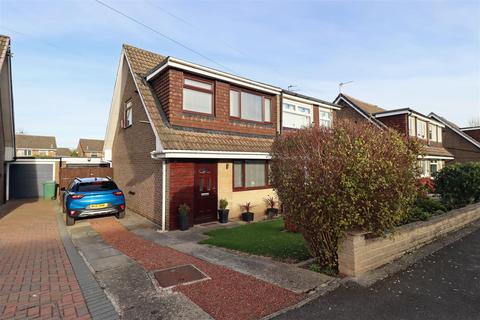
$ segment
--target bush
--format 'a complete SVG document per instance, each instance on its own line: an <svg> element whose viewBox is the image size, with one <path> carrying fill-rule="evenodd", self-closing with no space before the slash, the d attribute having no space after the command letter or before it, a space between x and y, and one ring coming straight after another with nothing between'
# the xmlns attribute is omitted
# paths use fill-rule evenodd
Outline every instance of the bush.
<svg viewBox="0 0 480 320"><path fill-rule="evenodd" d="M438 200L430 198L426 198L418 197L415 202L415 206L420 208L427 212L431 213L432 214L436 214L440 211L444 212L447 211L446 207Z"/></svg>
<svg viewBox="0 0 480 320"><path fill-rule="evenodd" d="M472 162L468 163L459 163L448 165L434 175L435 180L436 190L441 196L441 198L445 205L450 208L456 208L480 201L480 163L476 162Z"/></svg>
<svg viewBox="0 0 480 320"><path fill-rule="evenodd" d="M404 219L415 198L416 193L415 180L418 143L405 139L394 130L381 130L367 124L357 124L347 121L338 121L332 129L322 127L302 130L280 136L275 139L272 150L272 183L285 209L286 220L293 222L303 234L312 255L317 258L319 264L325 267L337 268L337 248L339 239L343 237L346 231L357 228L380 235L390 231Z"/></svg>

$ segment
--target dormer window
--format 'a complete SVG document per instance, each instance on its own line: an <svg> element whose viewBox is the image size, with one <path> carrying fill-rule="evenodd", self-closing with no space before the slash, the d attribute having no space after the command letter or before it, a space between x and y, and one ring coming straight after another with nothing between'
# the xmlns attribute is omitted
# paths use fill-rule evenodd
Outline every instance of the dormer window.
<svg viewBox="0 0 480 320"><path fill-rule="evenodd" d="M283 113L282 112L283 118L283 127L290 128L300 129L301 128L310 127L313 122L312 110L312 106L304 105L300 105L293 102L287 101L289 102L284 102L282 107ZM326 121L326 114L325 116L324 116Z"/></svg>
<svg viewBox="0 0 480 320"><path fill-rule="evenodd" d="M183 110L191 112L213 115L213 98L214 86L213 82L205 80L199 80L187 77L184 78L183 95Z"/></svg>
<svg viewBox="0 0 480 320"><path fill-rule="evenodd" d="M425 121L419 120L417 117L416 122L417 123L416 126L417 131L416 133L417 137L421 139L426 139L426 128L427 124Z"/></svg>
<svg viewBox="0 0 480 320"><path fill-rule="evenodd" d="M272 120L272 108L271 104L272 104L270 97L234 88L230 90L230 117L245 120L270 123Z"/></svg>

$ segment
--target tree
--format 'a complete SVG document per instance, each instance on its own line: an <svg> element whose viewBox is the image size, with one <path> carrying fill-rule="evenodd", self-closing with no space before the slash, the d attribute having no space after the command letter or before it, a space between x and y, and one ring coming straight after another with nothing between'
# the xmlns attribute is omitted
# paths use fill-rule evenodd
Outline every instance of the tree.
<svg viewBox="0 0 480 320"><path fill-rule="evenodd" d="M276 138L272 148L271 177L273 185L285 210L286 218L296 224L303 235L311 253L323 267L337 269L337 250L339 241L348 230L359 229L379 235L390 231L401 222L415 198L416 192L415 184L417 172L416 163L419 146L416 141L409 140L393 130L382 130L368 124L358 124L348 121L338 121L332 129L323 127L307 129L285 134Z"/></svg>
<svg viewBox="0 0 480 320"><path fill-rule="evenodd" d="M478 117L475 117L469 120L468 125L469 127L473 127L480 126L480 116L476 116Z"/></svg>

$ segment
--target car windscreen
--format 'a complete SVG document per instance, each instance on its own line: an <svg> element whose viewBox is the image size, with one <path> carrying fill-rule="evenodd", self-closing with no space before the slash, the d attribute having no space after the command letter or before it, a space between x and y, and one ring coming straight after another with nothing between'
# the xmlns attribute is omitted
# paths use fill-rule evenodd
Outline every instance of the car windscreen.
<svg viewBox="0 0 480 320"><path fill-rule="evenodd" d="M93 181L95 182L81 183L77 186L77 192L85 192L104 191L114 190L118 188L117 187L116 184L112 181Z"/></svg>

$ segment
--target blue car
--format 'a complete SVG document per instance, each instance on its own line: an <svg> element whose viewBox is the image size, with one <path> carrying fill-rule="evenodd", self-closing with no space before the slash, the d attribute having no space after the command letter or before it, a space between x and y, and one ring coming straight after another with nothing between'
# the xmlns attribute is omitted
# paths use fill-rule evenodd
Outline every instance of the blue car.
<svg viewBox="0 0 480 320"><path fill-rule="evenodd" d="M117 218L122 219L125 215L125 198L123 193L111 178L90 177L92 178L75 178L68 188L61 188L64 193L64 210L66 214L66 225L70 226L75 224L75 220L79 218L94 216L111 214L115 214Z"/></svg>

